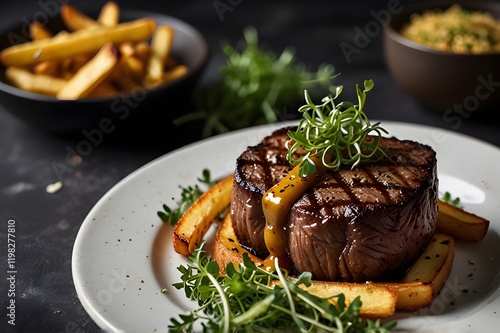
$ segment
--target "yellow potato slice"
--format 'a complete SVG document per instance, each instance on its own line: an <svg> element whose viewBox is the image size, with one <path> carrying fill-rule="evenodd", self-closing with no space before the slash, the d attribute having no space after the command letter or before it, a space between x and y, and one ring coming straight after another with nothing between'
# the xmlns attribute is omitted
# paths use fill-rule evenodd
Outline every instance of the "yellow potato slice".
<svg viewBox="0 0 500 333"><path fill-rule="evenodd" d="M481 241L486 235L489 228L490 221L446 202L439 200L439 209L437 226L439 230L454 237L454 238L467 241L476 242Z"/></svg>
<svg viewBox="0 0 500 333"><path fill-rule="evenodd" d="M431 241L416 261L405 274L401 282L412 282L416 281L429 282L433 284L435 294L439 292L446 281L450 273L454 257L454 240L452 236L441 233L436 233Z"/></svg>
<svg viewBox="0 0 500 333"><path fill-rule="evenodd" d="M220 181L200 196L181 218L177 223L174 229L173 242L174 248L177 253L187 256L189 256L202 241L205 234L221 212L229 206L233 184L233 174Z"/></svg>
<svg viewBox="0 0 500 333"><path fill-rule="evenodd" d="M377 282L373 284L387 287L397 293L396 310L399 311L411 311L423 308L431 305L434 299L436 293L433 284L430 282L415 281L413 282Z"/></svg>
<svg viewBox="0 0 500 333"><path fill-rule="evenodd" d="M359 315L366 318L386 318L392 316L396 310L398 296L398 292L386 286L374 283L356 283L338 282L312 281L311 286L302 288L313 294L322 297L332 297L340 294L344 294L346 304L350 304L358 295L362 304ZM331 301L335 301L334 297Z"/></svg>

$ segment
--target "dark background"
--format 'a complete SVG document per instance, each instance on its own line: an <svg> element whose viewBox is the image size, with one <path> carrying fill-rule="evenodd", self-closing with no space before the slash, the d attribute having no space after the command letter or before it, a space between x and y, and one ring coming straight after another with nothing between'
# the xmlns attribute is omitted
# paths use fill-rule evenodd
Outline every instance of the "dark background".
<svg viewBox="0 0 500 333"><path fill-rule="evenodd" d="M166 132L145 133L132 137L108 135L79 165L64 174L64 190L49 195L44 188L57 180L53 165L65 164L68 146L73 147L84 138L80 135L72 136L51 135L23 123L0 108L0 255L1 260L0 331L39 332L99 332L98 328L83 309L74 289L71 271L71 256L74 240L82 222L90 210L111 187L134 170L169 151L199 139L198 132L181 128ZM191 23L206 37L211 49L211 57L200 85L200 89L219 78L218 68L226 61L219 46L223 40L234 44L241 39L244 26L256 26L262 47L279 54L288 46L295 46L296 57L310 68L315 69L322 63L331 63L341 75L338 80L345 86L347 97L354 85L370 78L375 81L375 89L370 93L368 114L371 119L401 121L454 130L500 146L500 138L497 121L491 111L464 119L459 123L446 122L441 115L422 108L395 85L384 64L381 33L372 38L356 52L346 58L340 47L342 42L354 45L357 29L363 30L368 22L375 20L377 15L388 8L388 1L258 1L217 1L209 0L187 1L117 1L122 8L150 10L174 16ZM6 253L7 225L9 220L16 221L16 262L17 266L16 305L16 327L6 324ZM32 18L35 12L60 4L55 0L24 1L19 0L0 3L0 24L2 28ZM65 1L84 11L98 10L106 1ZM214 6L221 3L227 5L227 11L219 14ZM401 1L402 7L410 1Z"/></svg>

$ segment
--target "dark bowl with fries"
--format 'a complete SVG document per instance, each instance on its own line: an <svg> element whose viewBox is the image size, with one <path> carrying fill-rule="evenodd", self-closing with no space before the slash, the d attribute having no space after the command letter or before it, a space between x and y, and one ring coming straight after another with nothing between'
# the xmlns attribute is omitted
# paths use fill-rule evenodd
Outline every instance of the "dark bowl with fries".
<svg viewBox="0 0 500 333"><path fill-rule="evenodd" d="M157 13L128 10L119 10L119 24L146 18L154 20L156 28L167 25L173 29L173 41L168 52L168 65L172 69L177 65L184 65L184 71L178 71L178 76L163 73L160 81L146 84L146 77L135 77L133 81L127 76L132 73L111 69L115 80L112 90L108 89L111 85L105 81L112 76L107 74L107 79L93 85L86 83L90 92L86 92L78 97L62 98L56 93L32 90L29 82L35 74L44 73L39 63L15 65L0 63L0 103L4 109L23 121L44 131L59 134L75 134L97 130L105 134L120 128L128 130L140 126L163 124L165 129L172 125L172 121L183 114L182 105L189 101L194 90L200 79L209 57L209 49L205 39L197 29L180 19ZM0 51L13 45L27 42L32 39L26 24L4 29L0 34ZM32 57L42 57L41 62L52 63L57 61L57 80L44 81L41 89L49 90L64 84L58 79L68 77L67 81L71 80L71 74L62 74L69 61L63 57L55 60L42 61L44 56L51 52L57 52L57 46L51 50L45 48ZM59 16L50 19L44 28L52 33L51 38L60 38L54 35L63 30L72 32L63 16ZM115 64L125 63L126 53L141 43L124 43L129 48L122 49L115 43ZM98 39L100 27L95 27L91 37L82 41L76 40L74 44L76 48L89 41ZM154 35L141 42L146 46L145 54L152 58ZM137 61L139 69L145 72L152 71L153 66L146 59L142 65ZM89 58L96 57L95 52L78 68L73 70L73 75L84 67L91 67ZM73 86L67 89L70 96L79 89L77 79ZM11 76L27 87L15 86ZM91 18L97 18L100 12L84 14ZM77 56L72 55L71 66L75 66ZM25 72L13 70L8 67L21 67ZM28 80L24 75L30 70ZM127 36L133 36L131 32L126 32Z"/></svg>

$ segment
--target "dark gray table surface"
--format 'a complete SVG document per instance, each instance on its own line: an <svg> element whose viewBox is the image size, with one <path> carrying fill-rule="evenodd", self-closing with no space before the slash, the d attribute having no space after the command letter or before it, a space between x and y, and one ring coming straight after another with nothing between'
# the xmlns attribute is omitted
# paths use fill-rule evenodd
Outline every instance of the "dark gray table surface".
<svg viewBox="0 0 500 333"><path fill-rule="evenodd" d="M0 331L17 332L99 332L100 330L84 310L75 291L71 269L71 258L74 241L82 222L91 209L110 188L133 171L163 154L199 139L198 135L182 129L157 136L144 135L140 137L116 139L109 135L74 167L63 174L63 190L53 194L46 193L46 186L58 179L54 166L66 163L67 152L83 138L81 133L72 137L48 134L22 122L0 108L0 256L1 260ZM220 77L217 70L226 60L219 47L222 40L233 42L241 40L243 28L251 24L257 28L262 45L278 54L289 45L296 47L296 57L311 68L316 68L322 63L331 63L341 75L339 80L348 89L368 78L375 80L376 87L369 97L369 118L428 125L451 130L500 146L499 123L490 113L461 119L460 123L446 121L443 117L420 106L396 86L386 68L383 57L381 33L376 34L349 56L344 55L340 46L342 42L355 45L356 31L364 29L368 22L376 21L375 13L387 8L388 1L348 1L335 3L331 1L231 1L219 0L173 1L117 1L124 8L151 10L178 17L192 24L202 32L211 47L211 58L199 86L205 85ZM5 26L33 17L34 13L51 10L60 3L56 0L18 1L0 3L0 26ZM7 260L7 231L11 223L15 223L16 249L15 309L16 326L7 324L8 291L9 287ZM65 1L83 10L100 8L105 1ZM215 9L225 4L226 11Z"/></svg>

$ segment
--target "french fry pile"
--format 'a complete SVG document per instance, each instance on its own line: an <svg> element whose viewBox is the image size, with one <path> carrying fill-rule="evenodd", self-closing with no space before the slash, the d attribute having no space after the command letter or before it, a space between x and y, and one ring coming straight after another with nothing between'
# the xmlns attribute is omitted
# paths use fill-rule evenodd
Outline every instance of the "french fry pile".
<svg viewBox="0 0 500 333"><path fill-rule="evenodd" d="M127 22L120 22L120 8L115 2L109 1L101 9L97 18L93 19L75 8L67 4L62 5L60 10L62 19L67 29L54 34L38 22L31 23L29 30L31 41L8 47L0 52L0 60L6 68L5 76L11 85L27 91L52 96L64 100L73 100L82 98L111 96L129 92L138 87L149 89L180 78L188 73L189 69L186 65L179 63L173 58L171 53L174 37L174 29L168 25L159 25L151 18L147 17Z"/></svg>

